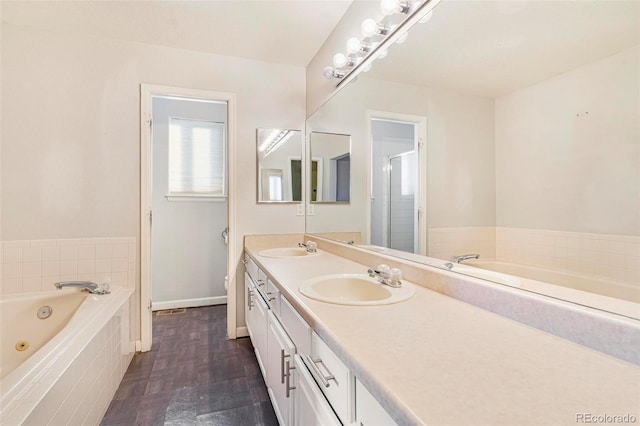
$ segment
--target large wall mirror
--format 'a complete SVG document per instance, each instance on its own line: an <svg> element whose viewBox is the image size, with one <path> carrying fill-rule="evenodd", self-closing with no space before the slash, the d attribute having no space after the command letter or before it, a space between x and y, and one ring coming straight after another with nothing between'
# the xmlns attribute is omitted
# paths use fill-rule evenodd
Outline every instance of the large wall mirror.
<svg viewBox="0 0 640 426"><path fill-rule="evenodd" d="M444 1L437 6L428 22L412 27L404 44L391 46L386 59L374 61L372 69L339 91L307 120L307 133L321 129L351 135L351 204L342 208L318 209L307 220L307 232L324 236L351 232L362 246L439 267L640 319L640 62L640 3L633 1L562 2ZM478 254L479 259L459 257Z"/></svg>
<svg viewBox="0 0 640 426"><path fill-rule="evenodd" d="M302 154L303 150L302 131L297 130L270 128L260 128L256 130L257 146L257 202L262 203L298 203L302 202L303 183L302 178Z"/></svg>

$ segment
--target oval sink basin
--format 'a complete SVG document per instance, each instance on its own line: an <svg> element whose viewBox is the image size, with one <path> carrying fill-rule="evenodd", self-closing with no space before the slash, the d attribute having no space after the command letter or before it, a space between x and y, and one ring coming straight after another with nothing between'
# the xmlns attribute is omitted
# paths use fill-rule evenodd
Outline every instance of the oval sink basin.
<svg viewBox="0 0 640 426"><path fill-rule="evenodd" d="M280 258L303 257L313 256L318 255L322 253L321 251L314 252L312 253L308 253L305 248L297 247L283 247L281 248L277 248L269 249L258 252L258 256L259 255L266 257Z"/></svg>
<svg viewBox="0 0 640 426"><path fill-rule="evenodd" d="M348 305L378 305L395 303L409 299L414 295L414 288L405 284L402 288L394 288L381 284L375 279L370 277L366 274L333 274L309 279L303 282L299 289L302 294L310 298L328 303Z"/></svg>

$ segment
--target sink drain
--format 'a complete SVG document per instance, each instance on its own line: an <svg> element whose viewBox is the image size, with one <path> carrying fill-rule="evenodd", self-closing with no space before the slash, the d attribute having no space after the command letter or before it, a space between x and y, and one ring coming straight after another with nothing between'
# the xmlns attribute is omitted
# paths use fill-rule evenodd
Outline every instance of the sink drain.
<svg viewBox="0 0 640 426"><path fill-rule="evenodd" d="M45 306L40 307L37 312L37 315L39 319L45 319L50 317L53 311L52 307L47 305L43 305Z"/></svg>

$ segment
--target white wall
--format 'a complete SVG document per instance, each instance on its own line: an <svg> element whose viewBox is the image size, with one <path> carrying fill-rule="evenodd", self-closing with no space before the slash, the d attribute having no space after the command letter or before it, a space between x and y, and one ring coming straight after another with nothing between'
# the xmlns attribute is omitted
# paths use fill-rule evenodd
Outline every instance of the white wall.
<svg viewBox="0 0 640 426"><path fill-rule="evenodd" d="M212 297L225 297L224 280L227 270L227 248L220 234L227 225L227 200L174 200L170 201L165 197L169 192L169 118L175 117L227 123L227 104L199 102L161 98L154 98L153 103L153 171L152 208L153 212L151 257L152 261L152 303L177 301L188 299L204 299L210 303Z"/></svg>
<svg viewBox="0 0 640 426"><path fill-rule="evenodd" d="M308 130L350 134L352 138L351 169L352 196L350 205L316 205L314 216L307 216L307 232L312 233L338 231L358 231L364 233L366 224L364 220L365 203L370 203L370 194L366 194L367 165L370 160L369 142L366 138L367 120L367 110L373 110L423 116L427 117L427 227L476 227L495 226L494 133L494 100L461 94L447 90L422 87L369 79L361 77L355 84L351 84L340 92L308 119Z"/></svg>
<svg viewBox="0 0 640 426"><path fill-rule="evenodd" d="M302 128L305 116L305 72L304 68L194 52L118 40L64 35L2 23L2 139L1 190L3 240L115 236L139 237L140 172L140 83L147 83L237 93L236 183L237 201L237 228L233 230L237 251L231 255L239 262L243 234L290 232L304 232L304 217L296 215L296 205L256 205L255 129L261 127ZM242 290L240 286L238 306L242 306ZM238 319L244 316L239 308Z"/></svg>
<svg viewBox="0 0 640 426"><path fill-rule="evenodd" d="M523 228L636 236L640 234L640 74L640 47L636 46L614 55L497 99L495 120L496 136L496 172L497 226Z"/></svg>

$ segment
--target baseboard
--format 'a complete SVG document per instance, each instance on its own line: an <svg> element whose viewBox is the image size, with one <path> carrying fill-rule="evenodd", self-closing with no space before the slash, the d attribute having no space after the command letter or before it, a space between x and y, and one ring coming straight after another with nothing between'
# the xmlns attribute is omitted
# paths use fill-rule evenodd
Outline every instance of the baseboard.
<svg viewBox="0 0 640 426"><path fill-rule="evenodd" d="M246 337L250 335L246 326L243 327L237 327L236 330L236 338Z"/></svg>
<svg viewBox="0 0 640 426"><path fill-rule="evenodd" d="M219 296L217 297L210 297L191 299L174 300L170 301L156 302L152 302L152 311L192 307L208 306L212 305L227 304L227 296Z"/></svg>

